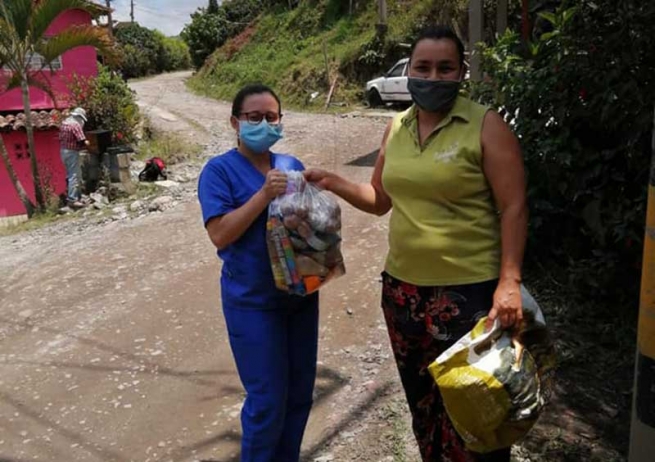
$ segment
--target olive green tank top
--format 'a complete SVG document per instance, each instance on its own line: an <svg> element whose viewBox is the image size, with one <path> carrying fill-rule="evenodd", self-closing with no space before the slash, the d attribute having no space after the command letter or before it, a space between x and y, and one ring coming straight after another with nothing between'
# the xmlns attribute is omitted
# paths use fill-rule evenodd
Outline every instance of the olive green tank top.
<svg viewBox="0 0 655 462"><path fill-rule="evenodd" d="M484 116L489 109L460 96L450 112L420 147L419 142L417 112L415 105L395 117L387 140L382 178L383 186L393 203L389 234L389 252L386 263L386 271L395 278L415 285L434 286L468 284L498 278L500 263L500 219L482 165L481 134Z"/></svg>

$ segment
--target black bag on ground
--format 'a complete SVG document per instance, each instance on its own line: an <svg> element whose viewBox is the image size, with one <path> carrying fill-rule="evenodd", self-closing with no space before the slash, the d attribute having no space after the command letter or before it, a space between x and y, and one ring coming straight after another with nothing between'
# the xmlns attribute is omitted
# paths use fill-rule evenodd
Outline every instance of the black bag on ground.
<svg viewBox="0 0 655 462"><path fill-rule="evenodd" d="M165 180L167 179L166 164L160 157L154 157L147 160L144 169L138 174L139 181L146 182L153 182L158 180L160 176Z"/></svg>

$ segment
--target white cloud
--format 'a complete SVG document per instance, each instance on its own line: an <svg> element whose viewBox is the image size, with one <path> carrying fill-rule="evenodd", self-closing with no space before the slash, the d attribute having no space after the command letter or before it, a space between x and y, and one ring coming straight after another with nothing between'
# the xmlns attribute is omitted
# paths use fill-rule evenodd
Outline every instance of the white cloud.
<svg viewBox="0 0 655 462"><path fill-rule="evenodd" d="M167 35L175 35L179 34L186 23L190 22L190 14L195 11L198 7L206 7L209 0L134 0L134 10L135 20L142 26L152 29L157 29ZM130 0L112 0L111 4L114 11L113 16L115 21L130 21ZM95 2L104 4L105 0L95 0Z"/></svg>

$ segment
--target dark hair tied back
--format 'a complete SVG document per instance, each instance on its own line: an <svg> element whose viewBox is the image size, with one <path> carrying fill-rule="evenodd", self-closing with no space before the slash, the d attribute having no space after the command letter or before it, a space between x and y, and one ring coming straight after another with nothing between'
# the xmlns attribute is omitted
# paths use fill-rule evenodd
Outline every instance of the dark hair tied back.
<svg viewBox="0 0 655 462"><path fill-rule="evenodd" d="M414 51L418 43L426 39L430 39L434 40L445 39L452 40L456 45L458 50L460 65L464 65L464 44L451 27L440 25L430 25L423 29L416 38L411 47L410 57L413 56Z"/></svg>
<svg viewBox="0 0 655 462"><path fill-rule="evenodd" d="M232 109L232 116L239 118L242 111L245 99L249 96L257 94L263 94L267 93L274 97L278 104L280 115L282 108L280 99L277 95L271 88L265 85L257 83L244 86L237 94L233 100Z"/></svg>

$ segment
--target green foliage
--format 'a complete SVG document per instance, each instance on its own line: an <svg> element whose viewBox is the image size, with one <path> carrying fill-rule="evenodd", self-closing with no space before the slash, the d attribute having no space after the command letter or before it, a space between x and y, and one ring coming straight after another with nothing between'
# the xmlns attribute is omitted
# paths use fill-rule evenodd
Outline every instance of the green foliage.
<svg viewBox="0 0 655 462"><path fill-rule="evenodd" d="M159 31L147 29L136 23L130 23L118 28L115 32L115 37L120 46L122 53L122 60L121 69L125 78L135 78L160 73L190 68L190 56L187 44L178 38L167 37Z"/></svg>
<svg viewBox="0 0 655 462"><path fill-rule="evenodd" d="M438 16L446 11L456 17L463 0L449 0L448 9L438 8L432 0L409 2L398 0L388 0L389 16L389 28L385 36L377 36L375 26L378 16L376 2L354 1L352 15L349 1L337 0L300 0L290 9L287 1L275 1L263 2L266 6L256 20L239 35L228 41L212 55L190 84L196 91L221 99L231 99L242 85L255 81L262 81L276 88L283 96L287 104L309 108L323 108L330 84L339 76L334 100L340 102L362 101L364 84L369 79L380 75L399 59L407 56L408 48L401 46L415 34L427 15ZM321 94L318 99L309 98L314 91Z"/></svg>
<svg viewBox="0 0 655 462"><path fill-rule="evenodd" d="M219 10L219 8L217 0L209 0L209 3L207 9L207 14L217 14Z"/></svg>
<svg viewBox="0 0 655 462"><path fill-rule="evenodd" d="M162 42L155 32L136 23L130 23L117 28L114 36L123 49L123 60L122 70L125 77L130 78L139 77L151 74L159 73L163 71L163 62L161 58L164 54L164 47Z"/></svg>
<svg viewBox="0 0 655 462"><path fill-rule="evenodd" d="M488 75L487 81L473 88L473 93L485 102L499 105L522 142L529 176L529 193L531 214L528 262L538 262L581 297L618 303L629 302L635 305L638 289L650 152L650 145L655 87L651 84L655 71L655 31L652 27L655 17L655 4L638 0L624 0L618 10L613 0L596 0L594 4L583 0L576 0L553 13L542 13L541 36L527 47L522 45L516 33L508 32L495 46L484 49L483 67Z"/></svg>
<svg viewBox="0 0 655 462"><path fill-rule="evenodd" d="M189 47L193 63L196 68L200 68L208 57L218 48L225 44L228 39L241 33L246 27L259 13L265 2L261 0L227 0L215 8L210 1L208 9L200 8L195 12L191 14L191 22L185 26L181 34L182 37Z"/></svg>
<svg viewBox="0 0 655 462"><path fill-rule="evenodd" d="M159 64L164 72L177 70L188 69L191 67L191 58L188 46L182 39L175 37L167 37L158 31L154 31L157 38L163 45L164 52L159 59Z"/></svg>
<svg viewBox="0 0 655 462"><path fill-rule="evenodd" d="M120 76L106 67L101 66L97 78L83 78L75 76L69 85L72 95L72 105L84 107L87 112L88 121L85 127L87 130L102 129L111 130L115 141L120 142L133 142L136 137L136 130L140 120L139 112L134 93Z"/></svg>
<svg viewBox="0 0 655 462"><path fill-rule="evenodd" d="M138 147L138 159L145 160L154 157L161 157L167 165L171 165L182 162L197 159L202 152L203 148L199 144L186 141L177 134L165 133L156 130L152 130L149 136L140 143Z"/></svg>
<svg viewBox="0 0 655 462"><path fill-rule="evenodd" d="M204 11L200 10L191 15L191 22L185 26L181 34L183 39L189 48L193 65L197 68L201 67L204 63L207 57L217 48L223 45L227 39L228 35L228 25L224 16L217 14L205 14Z"/></svg>

